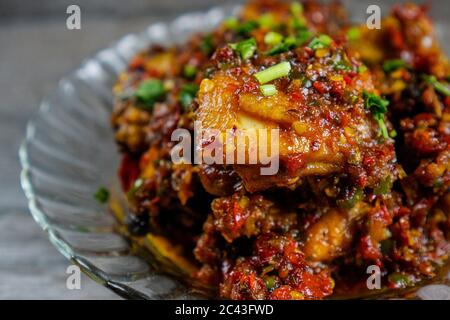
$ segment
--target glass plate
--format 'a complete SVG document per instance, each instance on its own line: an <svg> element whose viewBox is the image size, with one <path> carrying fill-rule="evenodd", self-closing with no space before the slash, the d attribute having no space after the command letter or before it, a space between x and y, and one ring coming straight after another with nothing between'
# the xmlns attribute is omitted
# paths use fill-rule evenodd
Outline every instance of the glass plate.
<svg viewBox="0 0 450 320"><path fill-rule="evenodd" d="M26 138L20 150L20 158L22 166L21 183L29 202L29 208L35 220L48 234L50 240L63 255L76 264L91 278L126 298L145 299L189 299L202 297L173 277L158 272L154 262L133 253L130 240L117 232L117 222L109 208L98 203L92 196L99 186L107 186L117 194L121 194L117 177L118 155L109 121L113 100L111 89L120 73L126 66L128 60L138 51L153 43L166 44L181 42L194 32L210 30L225 17L234 13L239 7L219 7L204 13L192 13L181 16L171 23L158 23L150 26L142 33L128 35L84 62L76 71L61 80L53 94L42 102L38 116L28 125ZM449 280L448 275L443 282L423 287L413 296L427 299L450 298L450 288L445 285ZM118 203L126 210L124 202Z"/></svg>

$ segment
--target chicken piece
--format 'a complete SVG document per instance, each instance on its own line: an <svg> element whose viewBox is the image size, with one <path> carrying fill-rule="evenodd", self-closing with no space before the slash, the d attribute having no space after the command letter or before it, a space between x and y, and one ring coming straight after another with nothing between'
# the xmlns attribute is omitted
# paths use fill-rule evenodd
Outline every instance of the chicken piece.
<svg viewBox="0 0 450 320"><path fill-rule="evenodd" d="M337 257L344 254L349 247L355 235L354 232L356 222L368 212L370 208L367 204L360 202L351 209L347 210L332 208L327 210L307 231L305 244L303 250L307 259L313 261L322 261L320 262L330 261Z"/></svg>
<svg viewBox="0 0 450 320"><path fill-rule="evenodd" d="M276 57L266 57L262 55L256 59L244 62L237 58L226 68L219 68L210 79L202 80L198 97L199 106L196 112L196 120L201 123L202 130L213 129L220 133L215 146L220 145L223 149L223 162L232 166L241 178L247 191L253 192L267 189L271 187L294 187L301 183L301 178L311 175L323 175L347 173L363 187L376 185L382 179L394 172L392 165L395 157L392 140L380 137L380 130L369 109L365 107L363 92L374 90L369 72L356 72L359 63L347 56L342 48L334 42L329 48L314 50L308 47L301 47ZM263 96L255 73L280 63L289 64L291 68L289 75L271 81L278 91L272 96ZM260 169L263 165L261 155L268 150L280 160L280 167L276 175L262 175ZM237 143L229 139L227 133L237 136L251 134L256 128L259 134L268 133L266 142L260 138ZM201 140L197 152L204 152L211 143L211 135L201 135ZM237 164L239 147L245 152L247 162ZM249 157L252 151L258 153L257 162L251 163ZM234 153L234 162L228 163L230 153ZM277 134L279 138L278 143L271 139L273 134ZM376 171L368 168L369 163ZM275 128L278 132L268 131Z"/></svg>

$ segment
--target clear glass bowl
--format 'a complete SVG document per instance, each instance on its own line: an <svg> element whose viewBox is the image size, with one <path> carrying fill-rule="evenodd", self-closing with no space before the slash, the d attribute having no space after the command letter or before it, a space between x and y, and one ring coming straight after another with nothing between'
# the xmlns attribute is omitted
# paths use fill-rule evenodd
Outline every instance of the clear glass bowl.
<svg viewBox="0 0 450 320"><path fill-rule="evenodd" d="M121 195L117 177L118 155L109 121L113 100L111 89L119 74L126 66L128 60L138 51L153 43L166 44L183 41L193 32L210 30L225 17L234 13L238 7L222 7L213 9L205 13L193 13L184 15L172 22L154 24L141 33L128 35L84 62L76 71L61 80L53 94L43 101L38 115L28 126L26 138L20 150L20 158L23 169L21 176L22 186L29 201L29 208L35 220L48 234L50 240L63 255L76 264L91 278L126 298L161 299L190 299L201 297L175 278L157 271L150 255L145 259L135 254L129 240L116 230L118 223L107 206L100 205L92 196L100 186L108 186L114 194ZM450 288L442 283L424 287L419 290L418 296L424 298L450 298ZM126 210L125 202L119 201L122 210Z"/></svg>

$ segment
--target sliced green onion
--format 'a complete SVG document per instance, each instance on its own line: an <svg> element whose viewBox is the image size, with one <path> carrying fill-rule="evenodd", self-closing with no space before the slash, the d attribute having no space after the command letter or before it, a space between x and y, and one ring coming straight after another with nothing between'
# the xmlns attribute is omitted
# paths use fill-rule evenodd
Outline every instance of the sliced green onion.
<svg viewBox="0 0 450 320"><path fill-rule="evenodd" d="M384 99L380 97L375 94L364 91L363 96L366 108L371 110L374 118L377 122L380 129L380 133L385 139L389 138L389 134L385 123L385 119L384 115L387 111L387 108L389 104L389 101Z"/></svg>
<svg viewBox="0 0 450 320"><path fill-rule="evenodd" d="M436 77L434 76L424 76L425 81L429 84L433 86L436 91L446 96L450 96L450 88L448 85L438 81Z"/></svg>
<svg viewBox="0 0 450 320"><path fill-rule="evenodd" d="M407 63L404 60L400 59L395 59L393 60L389 60L384 62L383 65L383 70L387 73L389 73L401 68L407 67Z"/></svg>
<svg viewBox="0 0 450 320"><path fill-rule="evenodd" d="M290 7L291 14L296 17L297 17L303 14L303 5L298 2L293 2Z"/></svg>
<svg viewBox="0 0 450 320"><path fill-rule="evenodd" d="M242 59L247 59L251 58L254 54L257 48L257 46L256 42L254 38L250 38L250 39L245 40L238 43L230 44L229 45L232 49L239 53Z"/></svg>
<svg viewBox="0 0 450 320"><path fill-rule="evenodd" d="M277 89L276 89L275 85L270 84L266 84L261 86L260 89L263 95L267 97L270 96L275 95L277 93Z"/></svg>
<svg viewBox="0 0 450 320"><path fill-rule="evenodd" d="M189 107L192 103L196 96L199 89L198 85L193 83L189 83L182 86L181 91L179 97L180 102L184 109L188 109Z"/></svg>
<svg viewBox="0 0 450 320"><path fill-rule="evenodd" d="M151 79L142 82L135 93L136 98L143 103L144 109L152 110L154 103L161 99L165 93L165 89L163 84L161 80L155 79Z"/></svg>
<svg viewBox="0 0 450 320"><path fill-rule="evenodd" d="M211 54L214 48L212 35L206 35L202 40L200 44L200 49L207 55Z"/></svg>
<svg viewBox="0 0 450 320"><path fill-rule="evenodd" d="M390 274L388 277L388 281L393 284L397 288L404 288L412 286L415 284L414 278L411 276L407 274L398 272L397 272Z"/></svg>
<svg viewBox="0 0 450 320"><path fill-rule="evenodd" d="M231 29L235 29L237 28L239 23L237 18L235 17L229 17L231 18L227 18L224 22L224 24L227 28Z"/></svg>
<svg viewBox="0 0 450 320"><path fill-rule="evenodd" d="M264 28L268 28L269 29L274 27L276 23L275 22L273 15L269 13L267 13L259 17L258 22L259 26Z"/></svg>
<svg viewBox="0 0 450 320"><path fill-rule="evenodd" d="M397 137L398 134L396 130L394 129L389 132L389 137L393 138Z"/></svg>
<svg viewBox="0 0 450 320"><path fill-rule="evenodd" d="M259 24L257 21L250 20L252 21L247 21L240 24L235 28L233 29L240 35L245 36L250 34L254 29L258 28Z"/></svg>
<svg viewBox="0 0 450 320"><path fill-rule="evenodd" d="M100 187L94 194L94 197L98 202L103 204L107 202L109 198L109 191L105 188L104 187Z"/></svg>
<svg viewBox="0 0 450 320"><path fill-rule="evenodd" d="M360 31L358 27L351 27L347 32L347 37L349 41L355 41L359 39L361 35L360 36Z"/></svg>
<svg viewBox="0 0 450 320"><path fill-rule="evenodd" d="M320 35L311 40L309 47L314 50L325 48L329 47L333 41L332 38L327 35L321 34L323 35Z"/></svg>
<svg viewBox="0 0 450 320"><path fill-rule="evenodd" d="M358 73L361 74L367 71L369 69L364 65L360 65L358 68Z"/></svg>
<svg viewBox="0 0 450 320"><path fill-rule="evenodd" d="M288 76L291 69L291 66L289 62L282 62L278 64L268 68L255 74L256 79L261 83L259 84L265 84L273 80L283 77Z"/></svg>
<svg viewBox="0 0 450 320"><path fill-rule="evenodd" d="M191 65L187 64L189 65L185 65L183 69L183 74L186 78L190 79L194 78L197 73L198 70L197 69L195 66Z"/></svg>
<svg viewBox="0 0 450 320"><path fill-rule="evenodd" d="M271 31L266 34L264 38L264 42L269 45L276 45L282 42L283 40L283 36L280 34L276 32Z"/></svg>
<svg viewBox="0 0 450 320"><path fill-rule="evenodd" d="M293 25L294 28L298 30L303 29L306 27L306 20L303 14L303 6L299 3L294 1L291 5L290 10L293 17L292 21Z"/></svg>
<svg viewBox="0 0 450 320"><path fill-rule="evenodd" d="M333 66L334 70L339 70L347 72L351 71L352 69L349 63L346 62L342 60L335 62Z"/></svg>
<svg viewBox="0 0 450 320"><path fill-rule="evenodd" d="M347 209L347 210L352 208L360 201L364 198L364 193L362 189L358 188L357 188L353 190L352 189L352 194L347 198L345 199L341 199L337 200L337 204L340 208Z"/></svg>
<svg viewBox="0 0 450 320"><path fill-rule="evenodd" d="M377 122L380 129L380 133L382 137L386 139L390 137L389 136L387 128L385 122L384 115L377 115L379 116L375 116L375 118Z"/></svg>
<svg viewBox="0 0 450 320"><path fill-rule="evenodd" d="M280 43L276 45L271 49L264 54L271 56L283 53L303 44L311 38L312 34L313 33L307 30L300 30L297 37L292 36L288 37L287 37Z"/></svg>
<svg viewBox="0 0 450 320"><path fill-rule="evenodd" d="M387 111L387 106L389 105L389 101L378 96L378 95L364 91L363 96L366 108L371 110L374 114L385 114Z"/></svg>

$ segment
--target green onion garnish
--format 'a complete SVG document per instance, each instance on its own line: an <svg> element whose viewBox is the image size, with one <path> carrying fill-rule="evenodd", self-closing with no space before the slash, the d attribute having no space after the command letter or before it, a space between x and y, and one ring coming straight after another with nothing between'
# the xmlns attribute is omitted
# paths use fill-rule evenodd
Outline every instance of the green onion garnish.
<svg viewBox="0 0 450 320"><path fill-rule="evenodd" d="M261 86L260 89L263 95L267 97L270 96L275 95L277 93L277 89L276 89L275 85L270 84L266 84Z"/></svg>
<svg viewBox="0 0 450 320"><path fill-rule="evenodd" d="M389 136L385 122L385 118L384 116L387 111L387 108L389 104L389 101L384 99L380 97L375 94L364 91L363 96L366 108L371 110L374 118L377 122L380 128L380 133L386 140Z"/></svg>
<svg viewBox="0 0 450 320"><path fill-rule="evenodd" d="M264 28L268 28L269 29L274 27L276 23L275 22L273 15L269 13L266 13L259 17L258 22L259 26Z"/></svg>
<svg viewBox="0 0 450 320"><path fill-rule="evenodd" d="M360 65L358 68L358 73L361 74L367 71L369 69L364 65Z"/></svg>
<svg viewBox="0 0 450 320"><path fill-rule="evenodd" d="M296 37L292 37L294 36L287 37L280 43L276 45L271 49L264 54L271 56L283 53L303 44L311 38L312 34L310 31L306 30L302 30L298 32L298 36Z"/></svg>
<svg viewBox="0 0 450 320"><path fill-rule="evenodd" d="M245 36L249 35L254 29L258 28L259 24L257 21L251 21L253 20L249 21L248 21L238 24L234 30L236 32L240 35Z"/></svg>
<svg viewBox="0 0 450 320"><path fill-rule="evenodd" d="M256 42L254 38L250 38L250 39L245 40L238 43L230 44L229 45L232 49L239 53L242 59L247 59L251 58L254 54L257 48Z"/></svg>
<svg viewBox="0 0 450 320"><path fill-rule="evenodd" d="M200 48L204 54L208 55L211 54L214 48L212 35L207 35L205 36L204 36L200 44Z"/></svg>
<svg viewBox="0 0 450 320"><path fill-rule="evenodd" d="M227 18L224 22L224 24L227 28L231 29L235 29L237 28L239 23L237 18L235 17L229 17L231 18Z"/></svg>
<svg viewBox="0 0 450 320"><path fill-rule="evenodd" d="M321 34L323 35L320 35L311 40L309 47L314 50L325 48L329 47L333 41L332 38L327 35Z"/></svg>
<svg viewBox="0 0 450 320"><path fill-rule="evenodd" d="M347 32L347 37L349 41L355 41L359 39L360 37L360 31L358 27L351 27Z"/></svg>
<svg viewBox="0 0 450 320"><path fill-rule="evenodd" d="M393 72L394 71L398 69L407 67L407 63L404 60L400 59L395 59L393 60L389 60L384 62L383 65L383 70L387 73Z"/></svg>
<svg viewBox="0 0 450 320"><path fill-rule="evenodd" d="M398 134L396 130L394 129L390 131L389 134L390 137L393 138L397 137Z"/></svg>
<svg viewBox="0 0 450 320"><path fill-rule="evenodd" d="M434 76L424 76L424 80L429 84L433 86L436 91L446 96L450 96L450 89L448 85L438 81L436 77Z"/></svg>
<svg viewBox="0 0 450 320"><path fill-rule="evenodd" d="M304 29L306 25L306 21L304 16L303 15L303 6L299 3L294 1L291 5L290 10L293 17L292 21L293 25L294 28L298 30L303 29Z"/></svg>
<svg viewBox="0 0 450 320"><path fill-rule="evenodd" d="M389 136L385 122L385 119L383 114L376 114L378 115L374 115L375 119L377 122L380 129L380 133L383 137L383 138L387 139Z"/></svg>
<svg viewBox="0 0 450 320"><path fill-rule="evenodd" d="M180 102L184 109L188 109L189 107L192 103L196 96L199 89L198 85L193 83L189 83L182 86L181 91L179 97Z"/></svg>
<svg viewBox="0 0 450 320"><path fill-rule="evenodd" d="M282 42L283 40L283 36L280 34L276 32L271 31L266 34L264 38L264 42L269 45L276 45Z"/></svg>
<svg viewBox="0 0 450 320"><path fill-rule="evenodd" d="M148 110L152 110L154 103L161 99L165 94L165 89L162 81L155 79L150 79L142 82L136 91L135 95L138 100L143 103L143 108Z"/></svg>
<svg viewBox="0 0 450 320"><path fill-rule="evenodd" d="M363 97L365 102L365 106L366 108L371 110L374 114L383 114L387 112L387 106L389 105L389 101L384 99L373 93L370 93L366 91L363 92Z"/></svg>
<svg viewBox="0 0 450 320"><path fill-rule="evenodd" d="M195 66L191 65L187 64L189 65L185 65L183 69L183 74L186 78L190 79L194 78L197 73L198 70L197 69Z"/></svg>
<svg viewBox="0 0 450 320"><path fill-rule="evenodd" d="M283 77L288 76L291 69L291 66L289 62L282 62L278 64L268 68L255 74L256 79L261 83L259 84L265 84L273 80Z"/></svg>
<svg viewBox="0 0 450 320"><path fill-rule="evenodd" d="M259 26L262 21L262 24L266 22L262 19L263 17L260 18L261 22L256 21L250 20L252 21L240 22L237 18L233 17L230 17L224 21L224 25L228 28L234 31L238 34L244 36L248 35L248 34Z"/></svg>
<svg viewBox="0 0 450 320"><path fill-rule="evenodd" d="M109 198L109 192L106 188L102 187L101 187L94 193L94 197L98 202L103 204L107 202Z"/></svg>
<svg viewBox="0 0 450 320"><path fill-rule="evenodd" d="M352 70L351 65L348 63L342 60L335 62L333 65L334 70L339 71L337 70L348 72Z"/></svg>

